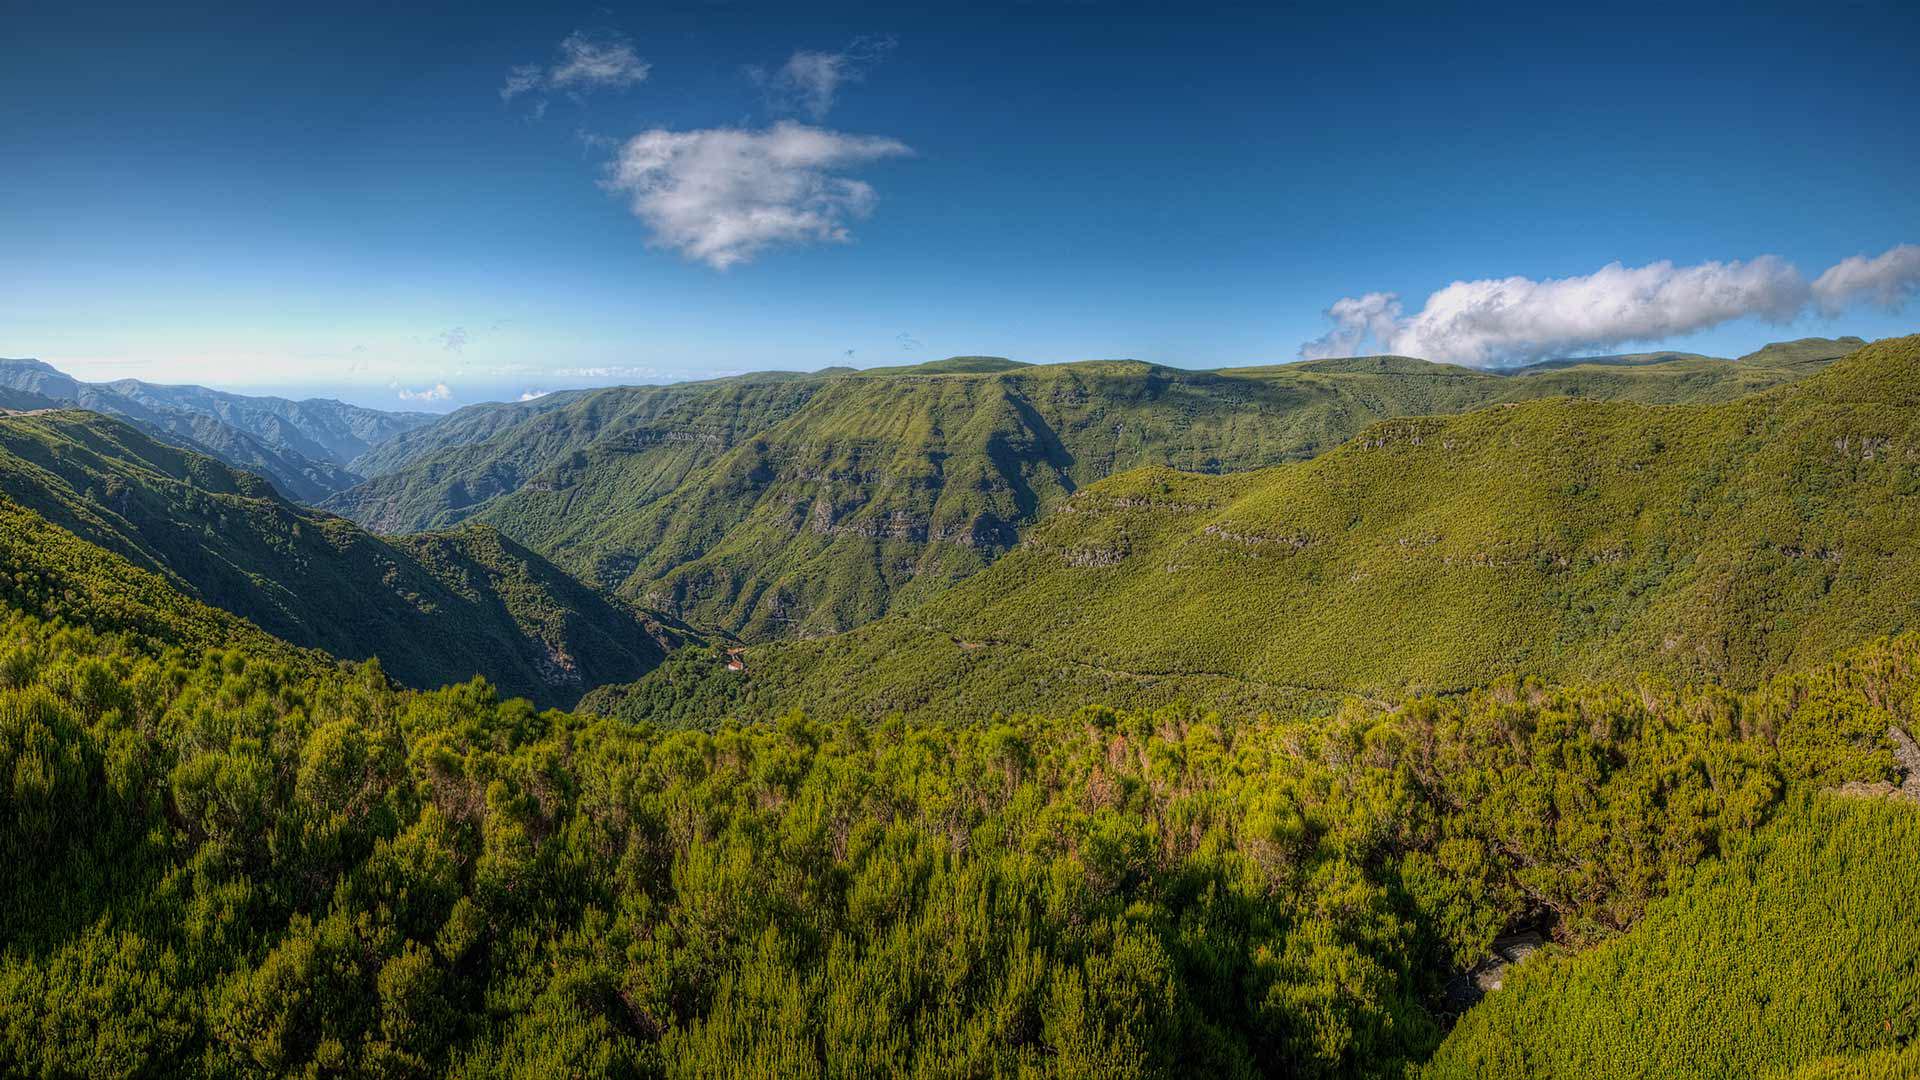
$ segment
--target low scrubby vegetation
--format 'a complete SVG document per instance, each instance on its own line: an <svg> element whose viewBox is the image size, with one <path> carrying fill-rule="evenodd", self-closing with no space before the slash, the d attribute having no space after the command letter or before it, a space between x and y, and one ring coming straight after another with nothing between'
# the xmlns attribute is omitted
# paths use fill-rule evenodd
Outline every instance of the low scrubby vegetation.
<svg viewBox="0 0 1920 1080"><path fill-rule="evenodd" d="M426 694L394 689L375 666L312 668L236 648L190 653L16 614L0 632L0 842L6 861L0 945L0 1073L15 1075L808 1075L812 1074L1395 1075L1430 1054L1447 1029L1444 982L1507 928L1537 925L1568 946L1608 940L1682 882L1709 888L1711 860L1798 821L1794 791L1895 777L1886 727L1909 722L1920 680L1920 639L1894 640L1754 692L1510 683L1385 711L1356 703L1314 720L1089 709L954 727L931 717L670 730L535 709L476 682ZM1793 1044L1807 1055L1855 1050L1858 1030ZM1857 948L1873 924L1825 926L1834 947Z"/></svg>
<svg viewBox="0 0 1920 1080"><path fill-rule="evenodd" d="M1468 1013L1421 1076L1427 1080L1527 1080L1745 1076L1840 1077L1913 1076L1920 1061L1920 911L1913 902L1920 891L1920 807L1901 801L1828 795L1801 799L1773 826L1738 842L1688 875L1685 887L1654 905L1633 931L1582 953L1542 957L1523 966L1503 991Z"/></svg>

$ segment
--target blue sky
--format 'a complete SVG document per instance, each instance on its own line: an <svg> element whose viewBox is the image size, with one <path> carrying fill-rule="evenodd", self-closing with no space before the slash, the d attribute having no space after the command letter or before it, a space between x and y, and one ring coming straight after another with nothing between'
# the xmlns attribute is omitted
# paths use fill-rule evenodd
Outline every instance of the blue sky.
<svg viewBox="0 0 1920 1080"><path fill-rule="evenodd" d="M338 4L299 12L5 4L9 62L1 67L0 355L36 356L86 378L129 377L338 396L378 405L443 408L565 386L659 381L756 369L888 364L977 352L1041 361L1123 356L1203 368L1402 345L1473 364L1661 345L1733 356L1777 337L1850 332L1872 337L1914 330L1920 245L1920 10L1911 5L1809 8L1807 13L1610 8L1605 19L1515 9L1314 11L1032 4L917 14L904 5L827 7L706 3L397 11Z"/></svg>

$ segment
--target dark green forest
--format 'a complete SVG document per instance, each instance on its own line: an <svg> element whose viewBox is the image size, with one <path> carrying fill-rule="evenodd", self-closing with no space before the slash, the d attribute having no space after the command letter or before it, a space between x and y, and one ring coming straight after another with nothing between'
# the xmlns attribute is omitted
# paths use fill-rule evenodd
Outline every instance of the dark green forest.
<svg viewBox="0 0 1920 1080"><path fill-rule="evenodd" d="M1589 950L1545 957L1520 967L1510 985L1462 1018L1423 1078L1564 1078L1756 1076L1911 1075L1920 1062L1920 919L1912 900L1920 891L1920 814L1912 803L1825 796L1796 800L1775 825L1727 845L1720 858L1695 867L1676 894L1655 903L1632 931Z"/></svg>

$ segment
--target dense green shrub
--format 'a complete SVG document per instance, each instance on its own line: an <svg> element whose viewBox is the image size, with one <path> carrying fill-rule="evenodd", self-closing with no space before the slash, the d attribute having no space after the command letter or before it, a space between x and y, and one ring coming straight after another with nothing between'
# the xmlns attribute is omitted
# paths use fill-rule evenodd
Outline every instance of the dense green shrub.
<svg viewBox="0 0 1920 1080"><path fill-rule="evenodd" d="M1633 931L1584 953L1528 960L1499 993L1468 1013L1421 1076L1427 1078L1580 1078L1761 1076L1789 1072L1796 1077L1910 1075L1920 1042L1920 859L1920 808L1900 801L1824 796L1798 799L1782 820L1694 870L1678 893L1656 903ZM1814 1065L1824 1054L1859 1055Z"/></svg>
<svg viewBox="0 0 1920 1080"><path fill-rule="evenodd" d="M130 639L13 616L0 632L0 764L5 766L0 938L0 1074L13 1075L931 1075L1396 1075L1427 1057L1444 1033L1443 981L1502 929L1543 924L1568 945L1610 939L1678 881L1710 881L1716 854L1747 852L1794 788L1892 777L1886 724L1912 721L1920 642L1903 638L1749 693L1505 684L1471 694L1304 719L1091 709L952 727L935 718L818 722L794 713L775 724L676 731L535 710L476 681L429 694L394 690L376 667L327 669L237 649L160 653ZM1853 1039L1796 1047L1812 1057L1862 1046ZM1760 844L1800 843L1778 829Z"/></svg>

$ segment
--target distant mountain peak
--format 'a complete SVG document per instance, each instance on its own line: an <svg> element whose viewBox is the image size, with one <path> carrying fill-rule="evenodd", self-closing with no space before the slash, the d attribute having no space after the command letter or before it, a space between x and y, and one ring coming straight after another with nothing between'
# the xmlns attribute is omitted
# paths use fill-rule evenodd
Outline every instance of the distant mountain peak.
<svg viewBox="0 0 1920 1080"><path fill-rule="evenodd" d="M1837 338L1811 337L1772 343L1739 358L1739 362L1753 366L1782 367L1822 363L1851 353L1865 347L1869 342L1857 336L1845 336Z"/></svg>
<svg viewBox="0 0 1920 1080"><path fill-rule="evenodd" d="M954 356L947 358L910 365L879 367L866 369L859 374L867 375L969 374L992 374L1035 366L1025 362L994 356Z"/></svg>
<svg viewBox="0 0 1920 1080"><path fill-rule="evenodd" d="M1306 361L1293 365L1296 369L1328 373L1428 373L1456 366L1439 364L1420 358L1387 354L1383 355L1326 358ZM1456 368L1463 371L1470 369Z"/></svg>
<svg viewBox="0 0 1920 1080"><path fill-rule="evenodd" d="M38 359L0 360L0 408L71 406L120 417L167 441L201 451L228 464L268 478L291 498L312 502L349 487L361 478L348 467L351 461L391 438L436 419L427 413L388 413L327 399L292 400L237 394L190 384L169 385L128 378L101 383L83 382Z"/></svg>

